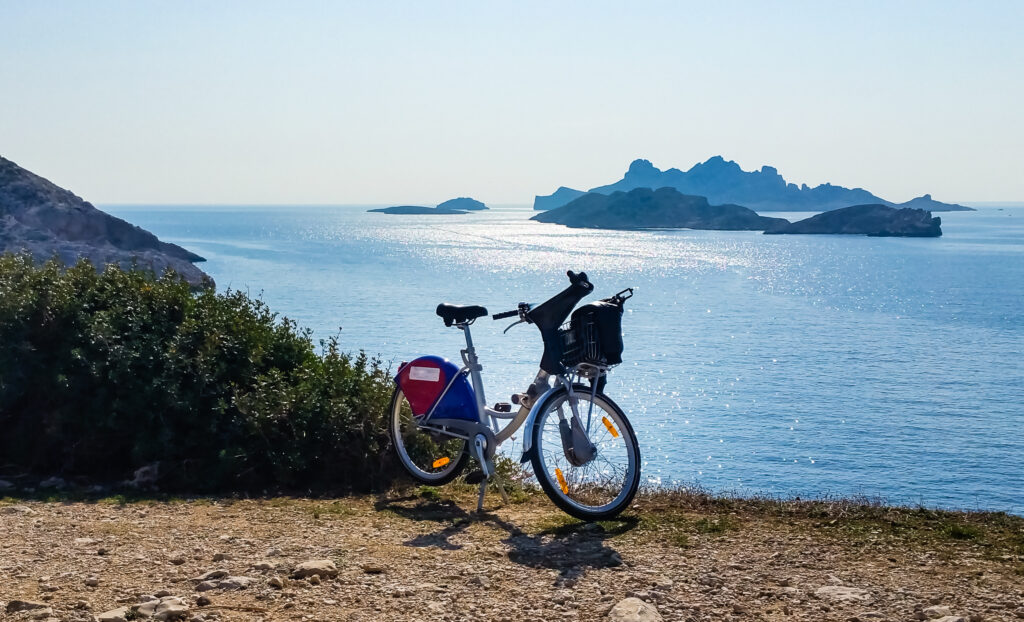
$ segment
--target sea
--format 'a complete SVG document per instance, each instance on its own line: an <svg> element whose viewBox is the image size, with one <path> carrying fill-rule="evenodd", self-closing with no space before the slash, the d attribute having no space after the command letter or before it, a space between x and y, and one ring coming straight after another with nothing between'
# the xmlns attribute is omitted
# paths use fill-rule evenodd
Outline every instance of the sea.
<svg viewBox="0 0 1024 622"><path fill-rule="evenodd" d="M315 340L336 336L346 350L376 355L392 368L419 355L438 354L458 362L463 336L434 315L438 302L485 305L491 313L514 309L520 301L539 303L567 286L566 270L585 271L596 286L593 300L633 287L623 320L624 362L612 370L606 390L632 421L641 446L643 479L649 486L698 486L716 493L791 498L863 497L892 504L1024 514L1024 204L941 214L943 237L931 239L676 230L611 231L574 229L531 221L530 206L503 206L465 215L392 215L366 212L374 206L286 206L110 205L101 208L206 257L200 267L216 280L218 290L241 290L263 300L276 312L312 330ZM536 328L487 318L472 325L489 402L504 401L527 386L537 369L542 348ZM796 220L811 214L767 214ZM521 438L505 450L515 456Z"/></svg>

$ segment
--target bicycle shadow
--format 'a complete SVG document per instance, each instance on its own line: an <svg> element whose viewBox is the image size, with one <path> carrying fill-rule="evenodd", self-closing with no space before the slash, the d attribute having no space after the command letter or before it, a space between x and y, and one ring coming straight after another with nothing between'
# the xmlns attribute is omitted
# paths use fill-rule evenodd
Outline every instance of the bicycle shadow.
<svg viewBox="0 0 1024 622"><path fill-rule="evenodd" d="M517 525L491 512L475 513L468 512L452 501L427 500L411 495L397 498L379 498L374 507L379 511L388 511L410 520L437 522L441 528L430 533L418 535L404 542L404 546L458 550L464 548L457 540L472 524L487 524L508 534L500 541L506 548L508 560L526 567L558 570L555 585L568 585L592 569L612 568L624 565L621 556L611 545L609 540L636 527L640 520L633 516L620 517L602 524L577 522L542 529L534 533L529 533Z"/></svg>

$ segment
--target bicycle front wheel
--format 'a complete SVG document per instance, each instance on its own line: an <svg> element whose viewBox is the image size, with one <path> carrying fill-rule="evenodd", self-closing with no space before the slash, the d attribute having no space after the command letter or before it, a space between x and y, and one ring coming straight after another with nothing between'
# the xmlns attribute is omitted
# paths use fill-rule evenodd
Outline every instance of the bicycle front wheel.
<svg viewBox="0 0 1024 622"><path fill-rule="evenodd" d="M456 478L465 467L469 459L467 448L467 440L431 432L419 427L408 401L401 390L396 388L392 398L390 436L401 463L407 472L416 480L424 484L441 485L449 482Z"/></svg>
<svg viewBox="0 0 1024 622"><path fill-rule="evenodd" d="M545 492L557 506L572 516L589 521L615 517L628 506L638 489L640 480L640 457L638 444L632 428L621 409L608 397L600 393L592 397L589 388L583 385L574 385L573 396L577 412L590 440L598 450L593 459L581 465L574 464L565 453L559 428L560 420L572 418L572 406L568 391L563 389L551 394L541 406L532 430L531 460L535 475Z"/></svg>

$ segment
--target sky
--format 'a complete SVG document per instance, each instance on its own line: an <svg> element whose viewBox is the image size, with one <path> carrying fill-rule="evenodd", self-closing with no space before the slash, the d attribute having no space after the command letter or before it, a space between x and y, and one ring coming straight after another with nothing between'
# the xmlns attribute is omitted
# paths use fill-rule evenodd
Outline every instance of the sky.
<svg viewBox="0 0 1024 622"><path fill-rule="evenodd" d="M260 2L0 0L0 154L97 204L131 203L266 204L431 204L456 196L471 196L490 204L527 204L562 185L585 189L619 180L633 158L647 158L660 168L688 167L719 154L748 170L771 164L790 182L863 187L888 200L903 201L927 192L944 201L1024 201L1024 2L869 2L550 2Z"/></svg>

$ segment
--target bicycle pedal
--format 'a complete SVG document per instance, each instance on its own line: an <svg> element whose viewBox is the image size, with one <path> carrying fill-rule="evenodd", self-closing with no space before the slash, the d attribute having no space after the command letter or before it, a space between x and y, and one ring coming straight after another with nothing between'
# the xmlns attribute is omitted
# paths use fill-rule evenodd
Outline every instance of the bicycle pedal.
<svg viewBox="0 0 1024 622"><path fill-rule="evenodd" d="M486 477L482 470L474 470L467 474L465 478L466 483L471 484L478 484L483 481Z"/></svg>

